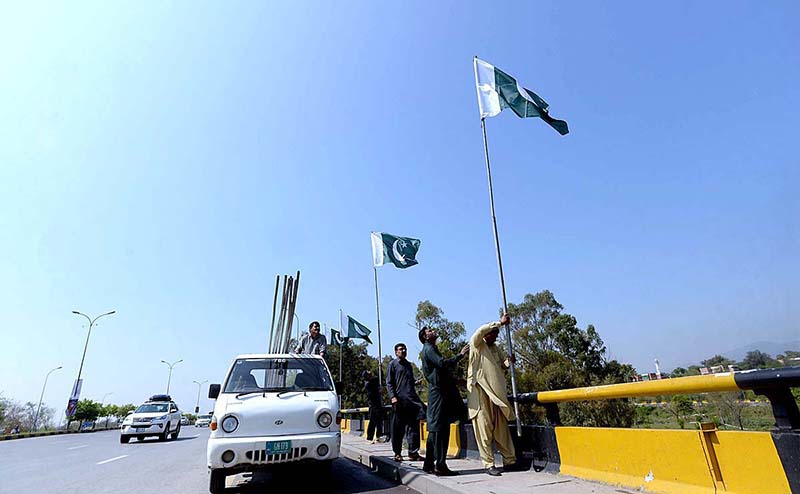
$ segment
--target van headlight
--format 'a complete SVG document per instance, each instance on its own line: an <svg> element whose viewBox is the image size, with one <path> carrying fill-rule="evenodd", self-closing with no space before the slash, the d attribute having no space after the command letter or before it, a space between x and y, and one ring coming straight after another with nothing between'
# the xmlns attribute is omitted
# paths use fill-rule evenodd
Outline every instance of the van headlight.
<svg viewBox="0 0 800 494"><path fill-rule="evenodd" d="M235 416L229 415L222 420L221 426L223 430L227 433L231 433L235 431L238 427L239 423L238 419Z"/></svg>
<svg viewBox="0 0 800 494"><path fill-rule="evenodd" d="M322 412L317 418L317 422L320 427L325 428L329 427L330 426L332 422L332 418L331 414L327 412Z"/></svg>

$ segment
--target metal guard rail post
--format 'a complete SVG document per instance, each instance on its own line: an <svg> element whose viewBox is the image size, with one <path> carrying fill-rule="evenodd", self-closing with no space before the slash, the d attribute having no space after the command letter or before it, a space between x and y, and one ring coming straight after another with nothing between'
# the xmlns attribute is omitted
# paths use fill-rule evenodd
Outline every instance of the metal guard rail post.
<svg viewBox="0 0 800 494"><path fill-rule="evenodd" d="M800 411L789 388L800 387L800 367L785 367L787 368L741 371L649 381L606 385L519 394L517 400L521 403L532 403L546 407L547 421L552 425L561 425L557 404L563 402L630 398L648 396L741 391L752 390L758 395L763 395L770 401L776 423L775 428L780 431L800 431Z"/></svg>

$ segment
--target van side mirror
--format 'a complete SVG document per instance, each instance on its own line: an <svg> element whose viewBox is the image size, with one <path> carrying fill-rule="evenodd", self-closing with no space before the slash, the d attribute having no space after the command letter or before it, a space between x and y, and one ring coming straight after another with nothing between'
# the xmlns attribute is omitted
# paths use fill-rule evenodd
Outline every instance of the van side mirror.
<svg viewBox="0 0 800 494"><path fill-rule="evenodd" d="M342 381L335 381L334 384L337 396L342 394L344 390L344 386Z"/></svg>
<svg viewBox="0 0 800 494"><path fill-rule="evenodd" d="M212 384L209 386L208 397L211 399L217 399L220 393L221 388L221 384Z"/></svg>

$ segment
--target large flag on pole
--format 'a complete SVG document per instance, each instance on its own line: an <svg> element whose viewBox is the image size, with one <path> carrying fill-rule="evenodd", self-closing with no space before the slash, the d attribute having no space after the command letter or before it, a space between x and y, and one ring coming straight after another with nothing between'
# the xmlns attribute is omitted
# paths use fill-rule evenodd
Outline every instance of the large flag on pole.
<svg viewBox="0 0 800 494"><path fill-rule="evenodd" d="M365 326L350 316L346 316L347 320L347 329L346 338L351 339L362 339L371 344L372 342L369 337L371 331Z"/></svg>
<svg viewBox="0 0 800 494"><path fill-rule="evenodd" d="M419 263L415 258L419 248L421 240L407 237L400 237L386 233L372 232L371 235L374 267L378 267L390 262L396 267L404 269Z"/></svg>
<svg viewBox="0 0 800 494"><path fill-rule="evenodd" d="M549 114L549 104L535 93L520 86L516 80L508 74L475 56L474 65L479 106L481 118L496 116L505 108L510 108L519 118L534 117L540 118L562 135L566 135L569 131L567 121L553 119Z"/></svg>

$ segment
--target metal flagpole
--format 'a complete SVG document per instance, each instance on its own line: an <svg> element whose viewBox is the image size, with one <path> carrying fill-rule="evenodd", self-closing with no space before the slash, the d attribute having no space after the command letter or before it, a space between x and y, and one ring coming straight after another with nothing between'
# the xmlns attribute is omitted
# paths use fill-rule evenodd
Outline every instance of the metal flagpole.
<svg viewBox="0 0 800 494"><path fill-rule="evenodd" d="M342 370L343 348L343 337L344 333L343 322L342 310L340 308L339 312L340 330L338 346L339 344L339 380L342 381Z"/></svg>
<svg viewBox="0 0 800 494"><path fill-rule="evenodd" d="M485 152L489 191L490 205L493 227L499 273L503 302L503 307L504 313L507 313L507 301L504 277L495 212L492 181L486 132L485 122L485 118L481 118L481 124L483 135L483 140ZM513 347L511 336L510 325L506 325L506 335L509 354L512 358L510 362L512 393L514 400L514 406L516 417L516 427L517 435L521 437L521 426L517 398L517 392L515 374L515 364L513 361Z"/></svg>
<svg viewBox="0 0 800 494"><path fill-rule="evenodd" d="M375 266L373 266L375 283L376 303L377 323L378 345L378 379L379 383L383 383L382 376L382 364L381 360L382 356L381 351L381 328L380 319L378 287L378 283L377 270Z"/></svg>

